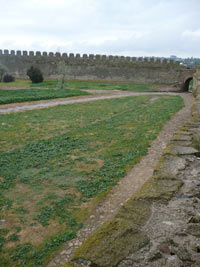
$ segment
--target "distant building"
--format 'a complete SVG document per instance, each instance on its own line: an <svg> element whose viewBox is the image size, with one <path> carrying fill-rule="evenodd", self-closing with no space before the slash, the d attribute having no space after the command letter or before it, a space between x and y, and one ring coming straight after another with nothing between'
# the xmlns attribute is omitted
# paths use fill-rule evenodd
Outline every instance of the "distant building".
<svg viewBox="0 0 200 267"><path fill-rule="evenodd" d="M176 60L177 58L177 56L173 55L172 56L171 54L170 59Z"/></svg>

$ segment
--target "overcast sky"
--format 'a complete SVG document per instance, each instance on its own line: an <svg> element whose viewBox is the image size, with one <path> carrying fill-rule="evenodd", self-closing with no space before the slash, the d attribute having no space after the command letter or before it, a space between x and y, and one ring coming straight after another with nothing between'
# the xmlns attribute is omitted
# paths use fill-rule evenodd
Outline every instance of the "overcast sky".
<svg viewBox="0 0 200 267"><path fill-rule="evenodd" d="M78 53L135 56L166 56L175 55L183 57L200 57L200 0L0 0L1 11L0 20L0 49L19 50L47 51L73 53Z"/></svg>

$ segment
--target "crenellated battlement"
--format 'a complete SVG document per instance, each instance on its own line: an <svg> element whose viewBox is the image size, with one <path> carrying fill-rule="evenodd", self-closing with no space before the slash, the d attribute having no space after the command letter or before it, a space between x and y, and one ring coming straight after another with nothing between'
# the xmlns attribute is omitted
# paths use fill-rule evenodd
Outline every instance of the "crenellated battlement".
<svg viewBox="0 0 200 267"><path fill-rule="evenodd" d="M79 80L90 80L113 81L117 81L141 83L148 83L174 85L176 86L176 90L178 90L182 87L186 77L193 75L193 71L187 69L183 66L173 60L170 60L166 58L117 56L110 55L90 54L81 54L50 52L10 50L0 50L0 63L6 66L11 74L16 77L27 78L27 70L33 65L41 69L45 78L58 78L60 71L58 67L60 62L64 61L67 67L66 79Z"/></svg>
<svg viewBox="0 0 200 267"><path fill-rule="evenodd" d="M92 54L86 55L88 54L84 54L81 56L80 54L68 53L70 54L57 52L56 53L52 52L29 51L11 50L0 50L0 56L14 56L27 58L27 57L31 58L35 58L39 57L44 58L46 59L47 57L52 60L53 58L57 59L57 58L65 60L71 60L75 62L78 60L78 62L82 61L95 62L116 63L139 63L160 64L166 64L179 65L179 62L175 62L174 60L165 58L149 57L135 57L115 56L111 55L107 56L107 55Z"/></svg>

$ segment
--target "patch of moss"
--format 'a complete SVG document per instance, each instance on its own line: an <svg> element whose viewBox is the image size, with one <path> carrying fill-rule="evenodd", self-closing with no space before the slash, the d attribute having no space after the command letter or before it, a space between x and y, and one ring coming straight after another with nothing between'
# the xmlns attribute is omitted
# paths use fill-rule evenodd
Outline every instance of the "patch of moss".
<svg viewBox="0 0 200 267"><path fill-rule="evenodd" d="M73 260L84 259L92 262L93 266L115 266L123 259L131 253L133 253L137 251L149 243L149 239L147 235L139 229L147 222L151 215L151 205L146 201L140 200L142 201L129 200L120 210L116 216L110 220L103 224L104 225L98 229L80 248L76 250Z"/></svg>
<svg viewBox="0 0 200 267"><path fill-rule="evenodd" d="M141 199L160 200L170 200L175 192L179 191L180 187L184 184L183 183L181 180L175 179L161 178L157 176L152 176L141 188L134 196L135 196L135 199Z"/></svg>
<svg viewBox="0 0 200 267"><path fill-rule="evenodd" d="M116 215L115 217L127 220L130 220L133 225L143 226L147 222L151 215L151 202L144 200L139 200L131 199L124 204Z"/></svg>

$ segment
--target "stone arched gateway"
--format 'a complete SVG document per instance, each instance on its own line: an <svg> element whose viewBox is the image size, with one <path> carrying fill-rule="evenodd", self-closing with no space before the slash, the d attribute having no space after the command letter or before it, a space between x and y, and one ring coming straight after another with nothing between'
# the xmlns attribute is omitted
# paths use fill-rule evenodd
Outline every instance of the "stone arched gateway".
<svg viewBox="0 0 200 267"><path fill-rule="evenodd" d="M189 91L189 86L192 79L193 81L193 77L190 77L186 79L184 83L183 90L183 91L187 92L185 91Z"/></svg>

